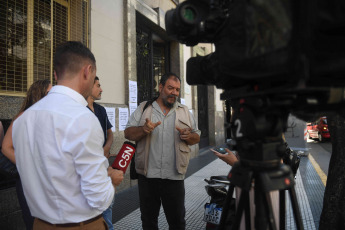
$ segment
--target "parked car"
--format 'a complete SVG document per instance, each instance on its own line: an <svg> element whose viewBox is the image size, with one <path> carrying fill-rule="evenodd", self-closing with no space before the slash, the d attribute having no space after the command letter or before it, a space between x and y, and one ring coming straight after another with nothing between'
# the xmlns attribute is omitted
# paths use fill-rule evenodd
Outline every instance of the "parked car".
<svg viewBox="0 0 345 230"><path fill-rule="evenodd" d="M317 139L321 142L327 139L330 139L330 133L328 129L327 118L328 117L321 117L316 121L311 123L307 123L307 134L309 139Z"/></svg>

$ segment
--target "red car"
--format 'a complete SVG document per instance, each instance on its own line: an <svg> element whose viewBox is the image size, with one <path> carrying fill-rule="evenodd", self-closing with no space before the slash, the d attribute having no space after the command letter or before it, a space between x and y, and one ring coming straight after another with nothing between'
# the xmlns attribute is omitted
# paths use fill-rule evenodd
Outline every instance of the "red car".
<svg viewBox="0 0 345 230"><path fill-rule="evenodd" d="M321 142L325 140L326 139L330 139L330 133L328 129L327 120L327 118L325 117L321 117L315 122L311 123L307 123L307 130L308 138L311 139L317 139Z"/></svg>

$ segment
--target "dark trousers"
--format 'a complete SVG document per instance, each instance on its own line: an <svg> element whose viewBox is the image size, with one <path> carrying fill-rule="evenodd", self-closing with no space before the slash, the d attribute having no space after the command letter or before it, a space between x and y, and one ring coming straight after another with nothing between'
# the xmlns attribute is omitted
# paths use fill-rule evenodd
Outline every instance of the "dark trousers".
<svg viewBox="0 0 345 230"><path fill-rule="evenodd" d="M184 180L172 180L152 178L147 178L139 174L138 183L140 204L141 216L143 230L158 230L158 218L161 204L162 204L170 230L185 230L185 195Z"/></svg>
<svg viewBox="0 0 345 230"><path fill-rule="evenodd" d="M18 201L20 205L22 213L22 216L27 230L29 230L33 229L34 217L31 216L31 213L27 204L24 194L20 178L18 178L16 182L16 189Z"/></svg>

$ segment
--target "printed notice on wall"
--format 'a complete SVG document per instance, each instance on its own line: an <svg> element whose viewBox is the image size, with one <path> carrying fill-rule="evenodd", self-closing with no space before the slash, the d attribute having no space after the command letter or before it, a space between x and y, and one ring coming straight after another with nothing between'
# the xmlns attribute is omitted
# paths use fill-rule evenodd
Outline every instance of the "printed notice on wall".
<svg viewBox="0 0 345 230"><path fill-rule="evenodd" d="M129 102L136 103L137 103L137 82L133 81L129 81Z"/></svg>
<svg viewBox="0 0 345 230"><path fill-rule="evenodd" d="M128 109L126 108L119 108L119 131L121 131L125 130L128 120Z"/></svg>
<svg viewBox="0 0 345 230"><path fill-rule="evenodd" d="M184 90L186 94L191 94L191 86L187 84L184 85Z"/></svg>
<svg viewBox="0 0 345 230"><path fill-rule="evenodd" d="M131 114L132 116L132 113L136 110L137 106L137 103L129 103L130 116Z"/></svg>
<svg viewBox="0 0 345 230"><path fill-rule="evenodd" d="M110 123L111 123L112 127L111 129L113 133L114 131L115 133L115 108L107 107L105 107L106 112Z"/></svg>
<svg viewBox="0 0 345 230"><path fill-rule="evenodd" d="M182 106L183 105L185 105L185 99L184 98L180 98Z"/></svg>

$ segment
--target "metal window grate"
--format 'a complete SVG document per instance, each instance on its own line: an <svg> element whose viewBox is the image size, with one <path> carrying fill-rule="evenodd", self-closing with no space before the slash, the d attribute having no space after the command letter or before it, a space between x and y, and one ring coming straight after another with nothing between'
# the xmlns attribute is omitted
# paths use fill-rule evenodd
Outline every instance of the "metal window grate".
<svg viewBox="0 0 345 230"><path fill-rule="evenodd" d="M53 16L53 35L54 33L53 42L53 51L55 54L56 47L60 44L68 40L68 8L65 6L61 5L56 2L54 2L54 8L53 6L54 11ZM54 86L56 84L55 77L53 81Z"/></svg>
<svg viewBox="0 0 345 230"><path fill-rule="evenodd" d="M153 48L153 93L152 91L153 97L158 97L159 95L159 84L161 77L166 71L166 65L165 52L165 48L163 45L159 45L154 43Z"/></svg>
<svg viewBox="0 0 345 230"><path fill-rule="evenodd" d="M24 95L31 84L35 81L41 79L48 79L53 80L52 65L52 59L56 46L65 41L70 40L76 40L88 45L88 4L89 0L34 0L30 1L24 0L0 0L0 94L11 95Z"/></svg>
<svg viewBox="0 0 345 230"><path fill-rule="evenodd" d="M51 5L50 1L36 1L34 4L34 9L33 32L33 81L44 79L50 79L51 51Z"/></svg>
<svg viewBox="0 0 345 230"><path fill-rule="evenodd" d="M27 5L26 0L0 0L0 72L0 90L7 92L21 92L26 89L26 78L24 77L27 73L27 46L26 41L27 25L27 21L26 17L27 13Z"/></svg>
<svg viewBox="0 0 345 230"><path fill-rule="evenodd" d="M70 34L70 40L79 41L86 45L88 45L88 38L87 40L88 35L87 18L87 14L84 13L87 12L87 1L83 0L79 0L77 1L71 1L70 4Z"/></svg>
<svg viewBox="0 0 345 230"><path fill-rule="evenodd" d="M137 41L136 45L137 71L138 93L138 103L152 98L151 92L152 90L152 42L151 35L142 30L141 28L137 27L136 32L136 41Z"/></svg>

